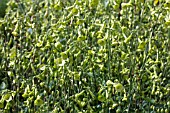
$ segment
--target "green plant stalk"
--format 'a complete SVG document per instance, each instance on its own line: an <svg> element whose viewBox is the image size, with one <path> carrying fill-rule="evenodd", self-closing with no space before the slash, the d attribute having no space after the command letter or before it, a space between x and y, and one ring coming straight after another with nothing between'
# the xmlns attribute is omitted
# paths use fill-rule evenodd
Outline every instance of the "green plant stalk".
<svg viewBox="0 0 170 113"><path fill-rule="evenodd" d="M14 66L15 73L17 73L17 69L18 71L17 67L18 69L17 64L18 57L16 56L18 56L17 51L17 47L18 43L16 41L14 45L15 45L15 51L16 57L15 55L15 59L14 63L15 61ZM16 87L16 97L17 101L16 99L17 109L16 107L18 113L19 100L19 98L18 93L19 95L18 91L19 93L19 89L20 88ZM14 77L15 75L14 80L17 80L17 84L19 87L19 75L15 74ZM16 40L16 37L14 37L14 40Z"/></svg>
<svg viewBox="0 0 170 113"><path fill-rule="evenodd" d="M132 82L134 81L132 79L133 79L132 74L133 74L134 70L133 68L135 67L135 63L137 63L135 61L136 60L136 51L134 51L135 50L137 49L137 39L134 39L134 41L131 40L130 44L131 48L133 48L133 43L135 46L134 50L132 49L132 52L134 51L134 53L132 53L132 55L134 55L134 59L133 56L131 56L131 54L130 54L130 58L133 58L131 61L131 64L130 64L131 66L130 66L130 73L129 73L129 77L130 77L130 85L129 85L129 90L128 92L130 96L128 100L129 101L129 105L128 105L128 113L130 112L130 108L132 104L132 99L133 97L131 96L132 95L131 89L132 90ZM134 10L132 10L132 19L131 19L131 24L133 22L133 20L135 17L134 17L134 14L135 13ZM131 27L135 27L135 26L131 26ZM132 28L131 28L132 29ZM133 32L133 31L132 31Z"/></svg>
<svg viewBox="0 0 170 113"><path fill-rule="evenodd" d="M165 85L166 79L164 83L163 78L168 76L168 64L165 60L169 53L168 45L169 40L166 40L168 32L168 29L161 28L164 26L164 21L156 23L153 18L156 20L155 14L153 16L149 16L151 12L148 9L151 8L152 9L152 5L149 6L143 5L140 9L141 4L138 5L136 9L141 11L140 15L134 14L134 9L129 8L130 11L128 12L128 8L123 11L128 13L121 15L121 20L120 26L126 26L128 28L129 26L126 26L131 22L130 32L132 33L132 39L129 46L129 42L126 45L128 49L126 50L124 44L121 43L123 41L122 35L116 28L115 31L111 33L112 28L108 29L110 27L114 24L114 19L117 19L119 11L117 13L109 10L113 10L110 4L108 5L107 10L104 9L104 11L98 8L92 13L87 7L90 7L88 6L78 4L74 5L79 9L78 15L80 13L80 15L72 16L72 20L64 20L67 19L64 16L70 12L65 10L65 7L73 5L68 2L61 7L63 8L55 12L51 3L49 12L47 10L47 2L50 3L51 0L46 0L46 2L41 2L41 0L32 2L33 10L39 10L37 11L33 11L33 15L24 17L25 19L23 23L24 25L21 25L22 22L19 22L21 26L19 27L21 30L18 33L20 36L17 40L19 40L19 43L15 41L15 43L20 44L20 46L24 46L22 51L17 47L17 53L19 57L17 59L11 60L19 63L15 63L16 70L8 68L10 58L10 47L5 43L9 41L8 38L11 38L9 34L8 38L2 34L3 40L1 41L3 47L2 56L3 56L1 69L6 71L15 71L16 75L14 78L21 80L16 82L20 84L24 80L20 75L25 75L26 72L29 77L25 82L31 86L31 83L34 83L34 80L31 81L32 78L35 78L35 75L41 72L41 70L39 71L36 66L37 63L31 62L27 65L25 72L22 72L22 61L25 67L27 64L24 63L29 62L30 58L22 57L20 55L25 55L25 52L33 51L33 57L39 59L38 64L41 65L43 62L41 58L48 58L52 53L55 59L60 58L60 52L66 51L69 47L70 51L69 56L74 56L75 51L80 53L83 56L83 59L87 59L88 62L85 64L85 69L80 65L81 60L79 58L75 57L71 65L67 61L64 67L64 73L61 67L58 66L57 69L52 67L52 70L55 69L57 74L54 75L56 78L55 81L53 82L56 86L53 87L56 89L56 93L52 94L52 98L48 92L48 94L41 94L48 98L43 100L46 101L39 109L36 105L32 107L31 105L25 106L25 103L23 107L26 107L31 113L33 110L38 112L44 112L52 109L50 100L54 100L54 106L60 109L58 112L63 109L63 112L69 109L67 108L70 103L71 112L81 112L85 108L87 110L87 107L80 108L76 104L73 105L73 96L75 93L80 92L85 87L91 86L93 83L94 85L104 87L105 81L117 79L125 85L125 89L129 91L125 93L129 93L127 103L120 100L122 95L114 93L112 98L116 103L121 101L121 107L123 112L130 106L129 112L131 112L139 107L139 110L144 110L144 112L153 111L149 108L157 105L156 103L153 104L149 99L156 99L156 102L160 101L166 104L163 109L168 108L166 101L156 95L150 95L149 88L152 88L153 85L151 79L153 74L158 73L157 69L154 69L154 73L151 72L148 65L151 58L152 61L156 58L154 55L157 53L157 59L162 62L161 66L165 64L163 71L161 67L162 75L159 76L161 82L155 84L158 89L160 88L160 92L157 91L157 94L162 94L162 88L167 88L163 86ZM105 22L106 18L113 23L108 22L107 29L102 30L103 34L108 32L109 38L106 38L106 42L108 43L101 47L95 42L98 40L96 37L97 34L95 34L99 28L99 26L93 26L96 19L99 23ZM107 51L102 53L108 55L106 59L103 60L104 67L106 65L106 71L99 70L98 64L95 63L97 59L101 59L97 55L99 48ZM99 102L94 103L93 100L98 100L94 97L92 101L88 102L90 107L92 107L93 110L99 110L99 112L107 112L109 103L111 101L108 100L101 102L102 107L105 107L100 111L100 105L98 109L97 105ZM86 77L86 73L88 73L90 68L91 75L87 75L87 83L80 82L77 80L74 81L75 78L70 77L74 82L70 81L68 76L69 73L68 70L72 72L81 72L81 79ZM77 43L76 38L77 38L77 28L81 29L86 29L94 27L88 31L88 34L86 32L87 39ZM57 52L54 53L50 50L56 49L54 46L53 41L66 37L66 44L62 44L62 49L57 49ZM9 29L15 27L11 24L12 19L17 18L16 21L23 21L23 16L27 13L27 11L23 15L20 14L20 17L16 16L16 11L11 10L15 17L9 17L9 23L5 22L5 25L8 24ZM152 49L146 48L146 50L138 53L138 51L136 53L137 45L139 44L138 40L139 38L143 41L145 41L147 46L149 46ZM40 40L43 42L43 45L49 41L51 45L51 47L47 49L47 55L46 52L35 46L36 42ZM154 42L155 41L153 35L157 33L161 34L157 34L161 39L156 40L161 42L165 48L159 47L159 51L153 50L155 45ZM21 37L25 34L24 32L26 31L25 27L31 27L34 31L32 36L26 37L23 42L20 42ZM124 54L129 56L128 57L132 57L124 60L129 65L126 66L119 54L121 51L129 51ZM139 77L139 79L143 78L143 75L150 72L149 80L146 81L152 84L145 84L141 79L141 82L137 79ZM124 67L128 68L128 72L126 74L129 74L129 78L124 79L119 71L122 71ZM42 81L45 82L46 85L51 85L51 70L50 73L44 74L47 79ZM54 61L44 63L48 73ZM75 22L85 16L85 20L87 23L85 23L78 25ZM113 49L111 46L112 39L115 39L119 43ZM19 97L15 95L18 99L18 108L22 109L22 100ZM51 23L50 19L51 16L58 19L52 20L54 25L51 31L51 25L47 23ZM58 84L63 73L64 83L63 88L61 84ZM90 56L86 51L89 49L93 50L96 53ZM142 28L149 27L149 31L145 31L147 35L144 36L141 30L146 30ZM61 24L65 27L64 30L57 31L58 26ZM114 63L116 68L113 67L116 74L114 77L114 72L112 76L112 63ZM96 90L97 87L90 88L92 93L97 94ZM147 93L148 99L143 98L139 95ZM33 71L29 72L30 66L32 66L36 68L33 74ZM45 12L48 12L50 16L48 16L46 18L43 17ZM87 91L87 95L86 94L82 96L87 96L88 100L91 100L91 96L87 96L89 95ZM38 90L38 94L45 90L43 88ZM94 32L94 35L92 37L87 35ZM150 51L147 50L151 50L151 53L153 52L153 56L150 57ZM143 106L142 102L146 102L146 105ZM13 89L9 89L10 91L17 90L13 88ZM31 50L27 50L28 47L31 47ZM43 3L37 7L38 3ZM30 18L33 17L33 20L29 21ZM143 23L143 19L146 19L145 23ZM154 7L155 9L153 10L158 11L156 7ZM131 17L127 18L129 15L132 16L132 20ZM69 26L63 24L69 24L72 21ZM146 86L149 86L145 92ZM7 33L10 33L10 31L6 30ZM53 39L47 38L52 36ZM122 22L125 18L126 22ZM70 96L68 101L68 98L63 98ZM26 5L26 10L29 10ZM137 29L138 22L140 23ZM108 15L112 17L107 18ZM26 23L28 19L29 24ZM154 64L150 66L157 66ZM101 8L104 7L100 4ZM11 16L12 14L6 13ZM147 18L148 14L150 19ZM160 32L164 33L165 35L163 35ZM166 40L164 43L161 41ZM73 33L70 36L68 34ZM38 86L35 86L37 90ZM32 103L32 100L28 104ZM165 13L162 11L164 16ZM85 27L84 24L88 25ZM163 53L162 57L160 54ZM138 85L137 89L135 86ZM20 87L16 86L17 89ZM155 12L157 17L157 12ZM140 70L138 70L138 65ZM59 89L59 94L57 94ZM17 106L17 101L15 104ZM132 12L132 15L129 13ZM128 24L125 23L128 21ZM134 22L137 22L135 25ZM163 52L160 51L163 49ZM65 104L66 107L63 107ZM137 2L135 4L139 4ZM112 16L110 14L113 13ZM113 57L111 55L114 54ZM90 13L90 16L88 15ZM4 17L7 18L7 16ZM161 26L159 24L162 24ZM159 30L157 28L159 27ZM54 37L52 35L54 34ZM161 38L164 37L164 39ZM137 62L139 60L140 62Z"/></svg>
<svg viewBox="0 0 170 113"><path fill-rule="evenodd" d="M108 35L107 33L108 37L107 37L109 42L108 45L108 51L109 49L108 54L108 73L109 71L108 75L108 79L110 79L112 74L111 69L111 61L112 63L111 57L112 53L111 52L111 46L112 38L110 34L110 29L108 29L107 31ZM106 109L107 107L107 112L109 112L109 104L107 101ZM109 24L111 23L110 21Z"/></svg>
<svg viewBox="0 0 170 113"><path fill-rule="evenodd" d="M73 54L73 62L71 67L70 67L72 72L73 71L74 71L75 62L74 64L75 61L74 59L75 59ZM75 84L74 77L74 73L72 77L73 82L70 87L72 88L70 89L74 89L75 88L74 85ZM75 90L71 90L71 93L74 94L75 94ZM73 113L77 112L75 110L75 109L73 109ZM75 104L72 104L72 108L74 108L74 105ZM72 31L72 34L74 34L74 31ZM73 26L72 27L71 25L72 29L74 29ZM71 38L71 40L75 40L73 39ZM75 95L74 98L75 100Z"/></svg>
<svg viewBox="0 0 170 113"><path fill-rule="evenodd" d="M46 33L47 31L46 36L47 37L49 36L48 31L48 29L50 25L51 21L48 19L48 23L47 26L48 24L47 28ZM49 79L50 76L48 72L47 77L47 83L49 87L50 77ZM49 2L51 1L48 0L47 3L48 5L47 12L50 13L49 6L50 8L50 3ZM48 109L48 113L49 111L49 104L50 106L49 102L50 103L50 99L46 100L49 101L47 102L48 104L48 108L47 106ZM49 18L49 13L47 17L48 18ZM48 97L49 99L49 94ZM49 38L47 38L47 39L48 39Z"/></svg>
<svg viewBox="0 0 170 113"><path fill-rule="evenodd" d="M168 29L168 46L167 44L168 48L168 52L170 49L170 26ZM170 53L169 51L168 53Z"/></svg>
<svg viewBox="0 0 170 113"><path fill-rule="evenodd" d="M19 61L22 61L22 57L24 54L23 50L25 47L24 48L24 43L23 42L25 42L25 39L22 35L24 34L22 33L23 25L25 28L24 24L25 26L24 22L20 19L22 18L19 18L19 25L20 25L18 29L21 29L19 31L19 35L20 43L19 41L20 47L19 51L20 49L19 53L20 53ZM24 73L24 71L22 67L22 62L19 62L18 66L19 64L19 69L20 73L19 71L20 75L18 76L22 79L19 80L17 81L19 82L18 87L19 88L20 88L19 85L20 87L19 83L20 84L24 79L24 75L23 77ZM25 13L25 10L23 8L21 3L20 2L19 7L18 13L21 12ZM23 107L22 104L21 107ZM22 42L23 39L24 41ZM22 80L21 82L20 80L21 80ZM25 19L25 16L24 17Z"/></svg>

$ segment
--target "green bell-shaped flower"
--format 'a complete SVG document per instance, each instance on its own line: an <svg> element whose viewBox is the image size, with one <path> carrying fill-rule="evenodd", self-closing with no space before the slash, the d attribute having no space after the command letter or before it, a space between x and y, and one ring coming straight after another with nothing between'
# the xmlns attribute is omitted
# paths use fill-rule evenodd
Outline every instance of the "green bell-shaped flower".
<svg viewBox="0 0 170 113"><path fill-rule="evenodd" d="M39 95L38 95L36 100L34 101L34 105L35 105L39 106L43 104L43 101Z"/></svg>

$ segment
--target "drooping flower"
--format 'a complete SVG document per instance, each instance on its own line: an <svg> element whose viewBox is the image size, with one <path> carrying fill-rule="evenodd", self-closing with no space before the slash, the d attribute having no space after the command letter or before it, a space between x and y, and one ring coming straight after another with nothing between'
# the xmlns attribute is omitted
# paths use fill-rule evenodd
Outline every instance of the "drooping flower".
<svg viewBox="0 0 170 113"><path fill-rule="evenodd" d="M111 86L115 84L110 80L109 79L106 83L107 86Z"/></svg>
<svg viewBox="0 0 170 113"><path fill-rule="evenodd" d="M120 83L116 83L118 84L114 84L116 85L114 86L117 92L122 92L124 89L123 85Z"/></svg>

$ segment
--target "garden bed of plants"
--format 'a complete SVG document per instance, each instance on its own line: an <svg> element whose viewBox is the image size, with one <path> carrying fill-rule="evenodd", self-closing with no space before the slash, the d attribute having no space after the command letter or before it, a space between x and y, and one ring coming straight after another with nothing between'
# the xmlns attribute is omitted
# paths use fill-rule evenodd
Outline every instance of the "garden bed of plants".
<svg viewBox="0 0 170 113"><path fill-rule="evenodd" d="M6 7L1 4L0 8L6 8L5 12L0 11L0 77L0 112L7 113L60 113L151 113L169 113L170 105L170 12L170 1L166 0L8 0Z"/></svg>

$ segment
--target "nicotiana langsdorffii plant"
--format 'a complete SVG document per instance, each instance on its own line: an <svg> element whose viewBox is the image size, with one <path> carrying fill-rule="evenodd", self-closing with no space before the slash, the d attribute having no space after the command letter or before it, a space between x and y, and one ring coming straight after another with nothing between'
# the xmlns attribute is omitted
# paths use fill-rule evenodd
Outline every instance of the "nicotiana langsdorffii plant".
<svg viewBox="0 0 170 113"><path fill-rule="evenodd" d="M170 108L170 100L169 96L170 92L170 59L169 55L170 47L170 21L169 16L170 2L163 0L21 0L9 0L4 18L0 18L0 108L0 112L7 113L11 112L32 113L46 112L59 113L120 113L124 112L133 113L133 112L140 113L146 112L150 113L168 113Z"/></svg>

